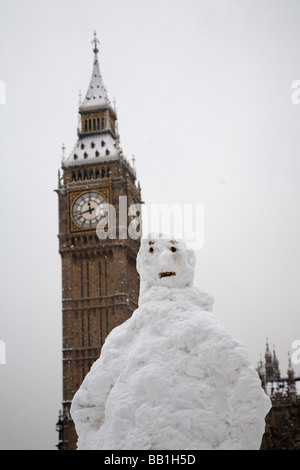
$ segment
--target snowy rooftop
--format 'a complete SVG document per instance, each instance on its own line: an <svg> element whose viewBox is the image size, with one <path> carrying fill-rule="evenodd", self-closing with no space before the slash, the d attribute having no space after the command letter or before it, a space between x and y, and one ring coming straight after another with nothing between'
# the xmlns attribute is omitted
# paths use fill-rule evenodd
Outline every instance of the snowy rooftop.
<svg viewBox="0 0 300 470"><path fill-rule="evenodd" d="M87 164L102 162L104 162L121 159L134 176L136 175L136 171L127 158L124 157L122 149L119 147L119 143L109 134L98 135L93 135L87 136L78 139L72 151L68 157L62 159L62 166L67 167L82 165L83 162Z"/></svg>
<svg viewBox="0 0 300 470"><path fill-rule="evenodd" d="M65 166L79 165L83 163L94 163L100 161L114 160L119 158L120 154L120 149L115 139L109 134L101 134L86 136L83 138L78 138L78 139L70 155L63 162Z"/></svg>

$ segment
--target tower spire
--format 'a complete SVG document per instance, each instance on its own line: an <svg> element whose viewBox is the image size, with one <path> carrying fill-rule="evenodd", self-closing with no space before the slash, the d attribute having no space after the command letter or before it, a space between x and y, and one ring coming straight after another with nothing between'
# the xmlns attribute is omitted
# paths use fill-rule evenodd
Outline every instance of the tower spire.
<svg viewBox="0 0 300 470"><path fill-rule="evenodd" d="M273 378L276 379L280 379L279 361L278 361L275 350L275 345L273 345Z"/></svg>
<svg viewBox="0 0 300 470"><path fill-rule="evenodd" d="M266 343L265 362L266 380L266 381L273 380L274 371L273 368L273 364L272 355L270 351L268 342L268 338L266 338Z"/></svg>
<svg viewBox="0 0 300 470"><path fill-rule="evenodd" d="M293 399L296 395L296 389L295 376L291 361L290 353L288 353L288 368L287 372L288 376L288 381L289 393Z"/></svg>
<svg viewBox="0 0 300 470"><path fill-rule="evenodd" d="M125 159L121 149L118 129L116 108L113 108L108 97L108 94L101 75L98 57L98 47L99 41L95 30L93 39L91 42L93 46L94 58L90 83L83 101L80 93L79 99L78 128L78 139L73 149L68 157L63 160L65 166L95 163L101 161ZM130 170L135 176L135 168L127 161Z"/></svg>
<svg viewBox="0 0 300 470"><path fill-rule="evenodd" d="M96 31L94 31L94 37L91 43L93 44L94 60L92 74L89 87L83 102L79 108L83 110L90 108L101 107L106 107L110 106L110 100L109 100L106 88L104 85L99 66L98 55L99 50L98 47L99 42Z"/></svg>

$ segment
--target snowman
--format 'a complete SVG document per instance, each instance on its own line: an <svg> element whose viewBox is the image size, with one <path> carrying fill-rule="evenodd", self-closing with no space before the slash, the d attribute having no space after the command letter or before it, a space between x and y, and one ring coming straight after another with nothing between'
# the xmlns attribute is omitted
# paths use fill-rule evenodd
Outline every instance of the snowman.
<svg viewBox="0 0 300 470"><path fill-rule="evenodd" d="M257 373L252 365L245 347L230 335L212 312L213 297L193 286L195 253L188 249L183 241L161 236L150 236L142 240L137 260L137 267L141 280L139 306L130 319L113 330L107 337L99 358L93 365L73 399L71 412L78 436L78 449L83 450L202 450L228 450L259 449L265 426L265 417L271 406L270 400L263 390Z"/></svg>

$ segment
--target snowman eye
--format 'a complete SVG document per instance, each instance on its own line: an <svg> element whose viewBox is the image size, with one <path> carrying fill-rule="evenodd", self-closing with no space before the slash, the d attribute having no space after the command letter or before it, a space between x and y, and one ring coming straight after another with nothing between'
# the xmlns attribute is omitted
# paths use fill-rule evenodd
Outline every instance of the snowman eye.
<svg viewBox="0 0 300 470"><path fill-rule="evenodd" d="M175 247L171 247L171 251L174 252L178 251L177 250Z"/></svg>
<svg viewBox="0 0 300 470"><path fill-rule="evenodd" d="M150 254L151 253L154 251L153 247L150 247L149 250Z"/></svg>

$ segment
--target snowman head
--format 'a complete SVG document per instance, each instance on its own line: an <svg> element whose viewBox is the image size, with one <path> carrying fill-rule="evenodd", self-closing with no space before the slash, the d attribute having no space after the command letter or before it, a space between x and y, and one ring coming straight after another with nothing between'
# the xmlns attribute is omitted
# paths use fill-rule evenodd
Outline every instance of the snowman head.
<svg viewBox="0 0 300 470"><path fill-rule="evenodd" d="M195 264L195 255L192 250L188 250L184 241L165 236L166 235L150 235L141 241L141 245L137 259L137 269L140 275L142 283L146 283L150 286L180 287L191 286L193 281Z"/></svg>

